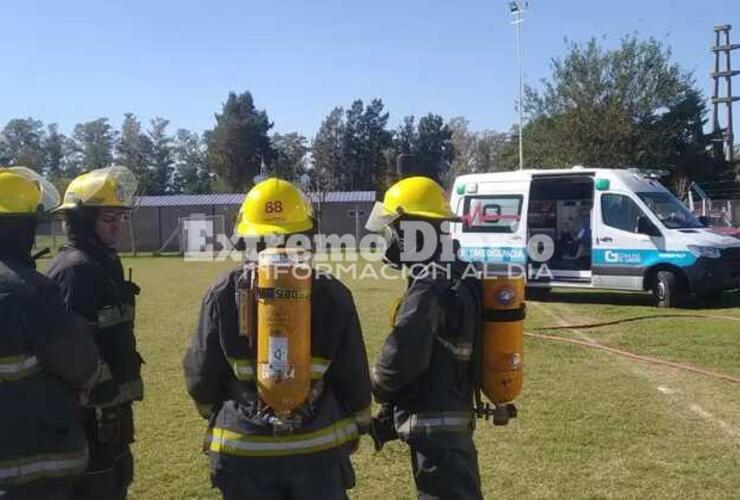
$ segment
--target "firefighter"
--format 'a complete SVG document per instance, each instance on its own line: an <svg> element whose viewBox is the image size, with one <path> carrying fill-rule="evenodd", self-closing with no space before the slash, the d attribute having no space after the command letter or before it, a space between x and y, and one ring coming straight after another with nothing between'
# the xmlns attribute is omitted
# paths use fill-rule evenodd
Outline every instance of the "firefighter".
<svg viewBox="0 0 740 500"><path fill-rule="evenodd" d="M0 168L0 499L70 499L70 481L84 471L88 460L87 442L76 411L77 395L90 386L99 373L98 356L93 342L91 329L82 318L66 311L55 283L37 272L31 254L36 229L38 209L48 210L59 203L59 197L55 188L28 169L22 167Z"/></svg>
<svg viewBox="0 0 740 500"><path fill-rule="evenodd" d="M227 273L206 292L196 332L184 358L184 367L187 389L203 417L209 419L205 449L210 455L212 484L220 489L225 499L346 499L346 491L354 486L354 474L349 456L357 447L359 436L368 431L370 420L371 384L365 347L352 295L340 281L324 273L310 273L310 332L310 390L306 399L290 416L297 416L294 425L285 425L259 395L256 344L239 332L238 312L242 306L235 294L239 282L248 279L248 263L243 267ZM237 218L236 234L251 240L261 240L260 247L272 236L308 235L314 227L311 206L301 191L286 181L272 178L259 183L247 194Z"/></svg>
<svg viewBox="0 0 740 500"><path fill-rule="evenodd" d="M121 237L122 221L132 206L137 183L132 173L125 167L108 167L83 174L70 183L59 211L63 211L68 241L50 265L47 275L59 285L67 309L82 315L95 326L95 340L103 362L101 377L83 408L84 424L90 447L90 464L85 474L76 486L75 497L82 499L118 499L126 497L128 486L133 482L133 459L129 446L134 440L132 402L143 400L143 385L140 376L141 356L137 353L134 332L135 298L140 288L125 278L122 265L114 246Z"/></svg>
<svg viewBox="0 0 740 500"><path fill-rule="evenodd" d="M472 367L473 346L481 325L481 295L479 281L466 265L455 259L449 235L443 229L443 222L456 220L440 185L425 177L409 177L398 182L387 191L382 202L377 202L367 222L367 230L384 233L388 244L385 257L387 264L410 271L409 284L392 320L392 329L385 341L373 372L373 394L382 407L373 419L373 435L378 450L388 440L398 437L409 446L413 473L419 498L466 499L481 498L477 454L472 437L474 426L474 375Z"/></svg>

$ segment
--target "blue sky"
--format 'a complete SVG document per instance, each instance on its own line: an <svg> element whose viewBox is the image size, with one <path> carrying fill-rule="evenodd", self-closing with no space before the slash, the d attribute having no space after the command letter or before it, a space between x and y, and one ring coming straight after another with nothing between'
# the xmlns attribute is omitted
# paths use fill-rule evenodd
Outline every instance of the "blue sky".
<svg viewBox="0 0 740 500"><path fill-rule="evenodd" d="M212 127L214 117L229 91L252 90L258 107L266 109L277 131L314 134L324 116L336 105L348 106L355 98L382 98L391 114L390 125L395 127L405 115L434 112L446 117L467 116L473 128L507 130L515 120L514 99L517 90L515 36L505 0L473 0L445 1L402 0L346 1L332 0L256 2L247 0L109 1L92 0L78 1L3 0L3 28L0 40L0 125L11 118L30 116L58 124L67 132L76 123L106 115L117 128L125 112L133 112L146 121L158 115L170 119L173 126L199 131ZM580 42L597 35L605 46L616 46L623 35L636 31L640 37L654 36L672 46L675 58L685 69L694 71L699 84L709 97L713 26L718 23L735 23L734 42L740 44L740 0L651 0L532 0L523 29L525 82L535 84L549 73L550 58L563 55L565 38ZM735 52L736 69L740 69L740 52ZM735 118L736 135L740 135L740 119ZM740 95L740 77L734 83Z"/></svg>

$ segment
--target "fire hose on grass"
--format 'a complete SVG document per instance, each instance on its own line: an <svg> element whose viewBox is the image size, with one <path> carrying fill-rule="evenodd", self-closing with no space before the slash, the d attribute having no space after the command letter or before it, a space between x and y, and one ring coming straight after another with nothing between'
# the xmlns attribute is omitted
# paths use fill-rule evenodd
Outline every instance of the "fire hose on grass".
<svg viewBox="0 0 740 500"><path fill-rule="evenodd" d="M565 343L581 347L604 351L616 355L650 364L664 366L699 374L728 382L733 384L740 385L740 378L694 366L689 364L675 362L638 354L600 344L596 342L562 337L534 332L561 330L569 330L588 329L650 319L658 319L682 317L687 318L716 319L734 321L740 321L740 318L734 318L730 317L692 314L662 314L660 315L647 315L596 323L534 328L532 332L525 332L525 336L538 339Z"/></svg>

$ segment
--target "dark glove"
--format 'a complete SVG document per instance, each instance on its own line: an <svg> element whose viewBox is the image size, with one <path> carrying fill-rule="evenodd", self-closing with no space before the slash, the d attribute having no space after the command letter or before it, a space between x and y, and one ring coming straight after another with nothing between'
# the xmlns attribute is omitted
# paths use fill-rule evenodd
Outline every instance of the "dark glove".
<svg viewBox="0 0 740 500"><path fill-rule="evenodd" d="M386 442L392 441L398 439L398 435L395 428L393 413L393 407L388 404L384 404L378 412L372 418L371 423L370 434L374 442L375 451L381 451Z"/></svg>
<svg viewBox="0 0 740 500"><path fill-rule="evenodd" d="M114 297L114 301L133 304L137 295L139 295L141 289L136 283L129 281L112 283L108 288L109 293Z"/></svg>
<svg viewBox="0 0 740 500"><path fill-rule="evenodd" d="M97 438L100 443L113 443L117 441L121 434L121 425L122 417L120 409L117 407L113 407L109 408L96 409L97 431Z"/></svg>
<svg viewBox="0 0 740 500"><path fill-rule="evenodd" d="M132 298L139 295L141 289L136 283L129 281L125 281L120 284L121 290L122 295L127 298Z"/></svg>

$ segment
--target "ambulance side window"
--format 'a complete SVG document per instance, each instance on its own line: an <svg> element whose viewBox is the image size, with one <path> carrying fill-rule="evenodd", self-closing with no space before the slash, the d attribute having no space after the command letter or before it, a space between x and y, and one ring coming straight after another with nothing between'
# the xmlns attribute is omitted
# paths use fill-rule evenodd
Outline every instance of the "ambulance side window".
<svg viewBox="0 0 740 500"><path fill-rule="evenodd" d="M640 208L632 199L625 195L604 193L601 197L601 207L603 223L607 226L631 233L637 233L638 222L638 218L644 214Z"/></svg>
<svg viewBox="0 0 740 500"><path fill-rule="evenodd" d="M467 196L464 201L463 220L463 232L511 233L517 232L520 224L522 204L522 195L481 195L479 196Z"/></svg>

